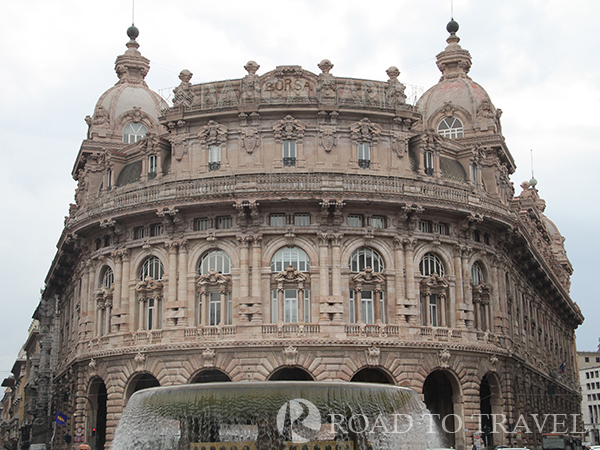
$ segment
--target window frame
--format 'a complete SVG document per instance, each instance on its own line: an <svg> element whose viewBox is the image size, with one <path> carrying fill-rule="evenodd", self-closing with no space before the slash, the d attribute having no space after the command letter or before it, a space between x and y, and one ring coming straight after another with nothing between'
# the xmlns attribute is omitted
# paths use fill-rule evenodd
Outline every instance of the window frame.
<svg viewBox="0 0 600 450"><path fill-rule="evenodd" d="M357 145L357 154L358 164L360 168L366 169L370 168L371 162L371 148L369 142L359 142Z"/></svg>
<svg viewBox="0 0 600 450"><path fill-rule="evenodd" d="M277 250L271 259L271 271L274 273L279 273L285 270L290 264L297 270L301 272L306 273L310 271L310 258L306 252L302 248L295 246L286 246ZM289 260L285 258L289 255Z"/></svg>
<svg viewBox="0 0 600 450"><path fill-rule="evenodd" d="M142 123L128 122L123 129L123 138L122 142L126 144L132 144L137 142L146 137L148 132L148 128ZM137 130L133 128L137 125ZM143 129L144 130L141 134L140 131ZM131 130L131 132L128 131Z"/></svg>
<svg viewBox="0 0 600 450"><path fill-rule="evenodd" d="M209 171L219 170L221 166L222 150L221 145L210 145L209 150L208 163Z"/></svg>
<svg viewBox="0 0 600 450"><path fill-rule="evenodd" d="M282 158L284 167L295 167L297 160L297 151L296 140L283 140L282 145Z"/></svg>
<svg viewBox="0 0 600 450"><path fill-rule="evenodd" d="M437 133L442 136L450 139L463 138L464 136L464 125L462 121L457 117L453 116L445 117L438 123ZM441 125L445 125L444 129Z"/></svg>
<svg viewBox="0 0 600 450"><path fill-rule="evenodd" d="M144 281L146 277L150 276L156 281L160 281L164 275L164 267L160 259L156 256L150 256L143 261L138 272L138 279ZM154 277L156 276L158 271L158 277Z"/></svg>
<svg viewBox="0 0 600 450"><path fill-rule="evenodd" d="M362 272L367 267L371 267L372 271L378 273L382 273L385 269L385 264L383 259L377 251L369 247L360 247L353 251L350 258L349 267L351 272L356 273ZM371 260L371 265L368 265L366 261ZM360 259L362 259L363 266L362 267Z"/></svg>
<svg viewBox="0 0 600 450"><path fill-rule="evenodd" d="M419 263L419 271L422 276L427 277L431 277L435 273L442 278L445 274L445 267L443 262L441 258L432 252L428 252L424 254Z"/></svg>
<svg viewBox="0 0 600 450"><path fill-rule="evenodd" d="M232 264L231 259L227 252L217 249L206 252L198 262L197 271L199 275L206 275L213 269L223 275L231 275Z"/></svg>

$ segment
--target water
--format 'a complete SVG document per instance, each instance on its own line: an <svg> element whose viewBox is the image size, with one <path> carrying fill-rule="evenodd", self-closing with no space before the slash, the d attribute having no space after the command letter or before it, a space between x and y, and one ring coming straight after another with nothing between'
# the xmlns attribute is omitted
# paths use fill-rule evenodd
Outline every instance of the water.
<svg viewBox="0 0 600 450"><path fill-rule="evenodd" d="M367 383L280 381L263 382L224 382L150 388L135 393L130 399L117 428L112 448L116 450L390 450L417 450L440 447L440 440L426 408L413 390L396 386Z"/></svg>

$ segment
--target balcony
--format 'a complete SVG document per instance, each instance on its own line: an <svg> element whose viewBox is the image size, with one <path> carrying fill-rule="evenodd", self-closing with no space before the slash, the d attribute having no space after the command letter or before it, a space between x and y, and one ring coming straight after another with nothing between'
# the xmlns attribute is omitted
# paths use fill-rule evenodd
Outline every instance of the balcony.
<svg viewBox="0 0 600 450"><path fill-rule="evenodd" d="M283 159L283 163L284 167L295 167L296 165L296 158L294 157L284 157Z"/></svg>

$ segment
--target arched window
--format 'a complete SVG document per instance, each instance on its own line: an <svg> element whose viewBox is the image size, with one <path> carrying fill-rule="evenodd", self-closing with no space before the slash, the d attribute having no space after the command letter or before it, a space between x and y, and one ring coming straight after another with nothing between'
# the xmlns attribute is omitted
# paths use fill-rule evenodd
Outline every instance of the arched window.
<svg viewBox="0 0 600 450"><path fill-rule="evenodd" d="M206 275L212 270L222 274L231 274L231 260L227 253L221 250L213 250L203 256L199 264L198 271L200 275Z"/></svg>
<svg viewBox="0 0 600 450"><path fill-rule="evenodd" d="M424 255L419 264L419 268L421 275L428 277L435 273L441 277L443 277L445 273L444 267L442 262L439 257L434 254L430 252Z"/></svg>
<svg viewBox="0 0 600 450"><path fill-rule="evenodd" d="M310 268L310 260L306 252L300 248L296 247L284 247L276 252L271 261L271 268L272 272L281 272L286 269L290 264L293 268L301 272L308 272Z"/></svg>
<svg viewBox="0 0 600 450"><path fill-rule="evenodd" d="M114 281L114 275L113 270L109 267L107 267L104 272L102 279L102 286L110 289L111 288Z"/></svg>
<svg viewBox="0 0 600 450"><path fill-rule="evenodd" d="M476 262L472 265L471 270L471 284L474 285L478 285L483 282L485 281L484 275L482 270L478 262Z"/></svg>
<svg viewBox="0 0 600 450"><path fill-rule="evenodd" d="M370 267L373 271L373 272L380 273L384 270L384 265L382 257L373 249L365 247L361 247L353 252L350 259L349 265L351 272L362 272L366 267Z"/></svg>
<svg viewBox="0 0 600 450"><path fill-rule="evenodd" d="M124 127L123 134L123 143L129 144L137 142L146 136L148 130L143 124L130 122Z"/></svg>
<svg viewBox="0 0 600 450"><path fill-rule="evenodd" d="M445 117L439 124L437 130L439 135L452 139L457 138L464 137L464 128L462 122L458 118L454 117Z"/></svg>
<svg viewBox="0 0 600 450"><path fill-rule="evenodd" d="M164 273L164 268L159 258L155 256L152 256L145 260L139 271L139 279L143 281L147 276L152 277L155 281L161 280Z"/></svg>

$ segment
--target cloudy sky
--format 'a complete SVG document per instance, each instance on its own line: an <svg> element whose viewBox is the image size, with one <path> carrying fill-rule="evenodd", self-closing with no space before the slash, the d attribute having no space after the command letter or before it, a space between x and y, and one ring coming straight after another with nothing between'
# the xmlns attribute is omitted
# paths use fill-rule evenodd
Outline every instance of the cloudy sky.
<svg viewBox="0 0 600 450"><path fill-rule="evenodd" d="M83 118L92 112L98 97L116 82L114 59L125 51L126 29L131 23L131 1L30 0L26 3L0 0L4 19L0 31L0 186L3 212L0 224L0 260L3 285L0 291L0 378L7 376L24 341L49 268L75 186L70 172L87 127ZM495 106L503 110L503 133L519 168L512 179L516 186L531 177L530 150L534 150L534 166L540 194L547 202L546 212L567 238L566 247L574 267L571 294L586 315L586 323L577 330L579 350L594 351L598 346L600 308L596 283L600 245L595 232L600 219L594 185L600 158L600 65L597 26L600 2L590 0L454 0L454 16L460 25L461 45L472 53L471 77L488 91ZM326 57L334 63L333 75L386 80L385 69L394 64L401 70L400 81L427 89L440 79L434 56L445 47L445 27L450 17L450 0L396 0L392 1L322 0L252 1L136 0L135 22L140 30L140 51L151 60L151 70L146 80L151 88L161 93L178 84L177 74L185 68L194 72L193 83L245 76L244 64L251 59L262 65L259 74L284 64L296 64L319 74L317 64Z"/></svg>

